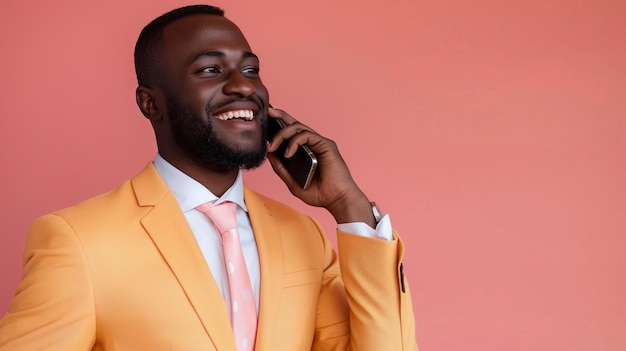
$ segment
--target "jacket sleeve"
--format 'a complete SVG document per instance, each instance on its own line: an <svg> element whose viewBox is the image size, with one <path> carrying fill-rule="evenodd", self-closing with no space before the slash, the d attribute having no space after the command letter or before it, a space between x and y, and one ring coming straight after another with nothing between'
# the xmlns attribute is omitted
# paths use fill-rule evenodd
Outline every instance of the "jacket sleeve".
<svg viewBox="0 0 626 351"><path fill-rule="evenodd" d="M28 234L24 252L23 271L22 280L18 286L7 313L0 321L0 351L19 350L48 350L57 349L60 344L67 350L90 350L95 340L95 321L93 291L85 259L79 242L69 224L59 216L47 215L34 222Z"/></svg>
<svg viewBox="0 0 626 351"><path fill-rule="evenodd" d="M319 301L316 334L312 350L321 351L339 350L362 351L378 351L383 350L406 351L417 351L415 332L415 324L409 287L403 275L401 261L403 253L403 244L394 231L392 241L382 240L362 237L338 231L338 264L332 248L327 254L331 262L325 272ZM340 315L345 315L345 319L341 320Z"/></svg>

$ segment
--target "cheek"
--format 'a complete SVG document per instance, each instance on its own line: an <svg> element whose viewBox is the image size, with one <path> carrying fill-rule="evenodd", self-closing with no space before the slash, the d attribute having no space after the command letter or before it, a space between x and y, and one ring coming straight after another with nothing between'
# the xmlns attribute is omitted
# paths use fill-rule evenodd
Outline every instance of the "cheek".
<svg viewBox="0 0 626 351"><path fill-rule="evenodd" d="M177 93L180 97L181 101L185 102L187 106L191 107L196 111L204 110L206 106L211 104L221 93L221 86L209 81L199 81L188 85Z"/></svg>
<svg viewBox="0 0 626 351"><path fill-rule="evenodd" d="M266 86L259 80L258 84L256 86L256 93L261 99L263 101L267 103L269 100L269 92Z"/></svg>
<svg viewBox="0 0 626 351"><path fill-rule="evenodd" d="M215 84L207 83L198 84L194 90L195 94L192 90L192 94L195 95L198 102L206 104L214 100L221 95L221 91L222 91L221 87Z"/></svg>

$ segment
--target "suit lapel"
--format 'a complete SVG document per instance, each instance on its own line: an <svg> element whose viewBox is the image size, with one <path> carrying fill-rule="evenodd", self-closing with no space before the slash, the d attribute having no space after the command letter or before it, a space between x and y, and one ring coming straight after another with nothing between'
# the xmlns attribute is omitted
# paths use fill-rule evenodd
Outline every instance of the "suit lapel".
<svg viewBox="0 0 626 351"><path fill-rule="evenodd" d="M235 350L234 341L226 304L215 282L184 216L175 198L158 174L151 163L131 181L140 207L153 207L140 221L177 279L218 351Z"/></svg>
<svg viewBox="0 0 626 351"><path fill-rule="evenodd" d="M244 196L254 233L259 255L261 276L260 303L256 346L256 350L271 350L276 349L276 340L271 340L275 332L275 326L277 318L276 313L281 298L283 270L283 256L280 230L275 218L267 208L263 198L245 186Z"/></svg>

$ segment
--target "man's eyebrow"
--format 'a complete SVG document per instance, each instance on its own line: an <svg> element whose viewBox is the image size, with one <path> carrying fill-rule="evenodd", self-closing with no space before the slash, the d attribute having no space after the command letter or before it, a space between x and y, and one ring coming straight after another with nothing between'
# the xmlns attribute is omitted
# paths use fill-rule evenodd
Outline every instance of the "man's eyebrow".
<svg viewBox="0 0 626 351"><path fill-rule="evenodd" d="M204 57L224 57L226 53L219 51L210 51L206 52L202 52L198 54L193 57L192 62L194 62ZM258 61L258 56L255 54L249 51L245 51L241 54L243 58L248 58L252 57L257 59Z"/></svg>
<svg viewBox="0 0 626 351"><path fill-rule="evenodd" d="M259 59L257 55L249 51L245 51L242 56L245 58L253 57L254 58L258 60Z"/></svg>

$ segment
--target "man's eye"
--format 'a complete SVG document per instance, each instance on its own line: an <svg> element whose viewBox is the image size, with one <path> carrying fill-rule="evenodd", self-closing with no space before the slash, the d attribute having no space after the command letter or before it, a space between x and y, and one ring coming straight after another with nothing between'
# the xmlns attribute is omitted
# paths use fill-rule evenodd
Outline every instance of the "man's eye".
<svg viewBox="0 0 626 351"><path fill-rule="evenodd" d="M210 66L202 69L201 72L208 73L221 73L221 71L220 67L216 66Z"/></svg>
<svg viewBox="0 0 626 351"><path fill-rule="evenodd" d="M246 67L240 71L244 74L249 74L258 75L259 73L259 68L257 67Z"/></svg>

